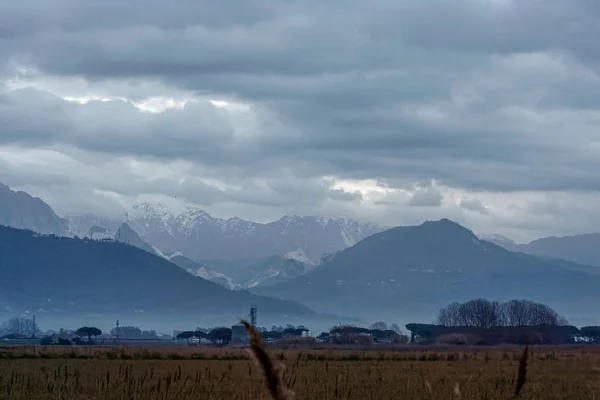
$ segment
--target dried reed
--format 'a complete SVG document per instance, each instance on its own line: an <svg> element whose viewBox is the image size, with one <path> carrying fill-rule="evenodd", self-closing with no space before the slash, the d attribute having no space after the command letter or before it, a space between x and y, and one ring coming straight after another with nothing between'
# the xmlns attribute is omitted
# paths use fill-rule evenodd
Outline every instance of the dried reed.
<svg viewBox="0 0 600 400"><path fill-rule="evenodd" d="M285 386L283 378L283 365L275 360L269 353L268 349L259 332L250 324L246 321L241 321L246 328L250 336L250 344L252 352L257 362L262 369L265 377L265 381L271 395L274 400L293 400L295 397L294 393Z"/></svg>

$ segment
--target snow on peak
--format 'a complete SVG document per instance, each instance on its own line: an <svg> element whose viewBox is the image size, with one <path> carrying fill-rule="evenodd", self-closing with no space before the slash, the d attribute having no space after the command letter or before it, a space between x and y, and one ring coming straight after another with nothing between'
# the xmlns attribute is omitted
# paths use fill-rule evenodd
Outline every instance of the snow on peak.
<svg viewBox="0 0 600 400"><path fill-rule="evenodd" d="M284 259L288 259L295 260L302 263L309 265L314 265L314 262L310 260L306 254L303 250L299 248L290 252L289 252L283 256Z"/></svg>

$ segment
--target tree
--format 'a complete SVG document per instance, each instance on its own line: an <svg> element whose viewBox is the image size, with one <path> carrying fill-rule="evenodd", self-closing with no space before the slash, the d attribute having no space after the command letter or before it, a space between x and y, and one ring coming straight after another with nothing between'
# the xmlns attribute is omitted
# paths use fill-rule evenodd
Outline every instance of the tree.
<svg viewBox="0 0 600 400"><path fill-rule="evenodd" d="M228 344L231 340L232 332L230 328L224 327L220 327L212 330L208 335L208 339L214 343L219 343Z"/></svg>
<svg viewBox="0 0 600 400"><path fill-rule="evenodd" d="M140 328L132 326L120 326L122 327L112 329L111 334L118 337L122 339L137 339L142 338L142 332Z"/></svg>
<svg viewBox="0 0 600 400"><path fill-rule="evenodd" d="M467 302L461 305L460 310L461 319L462 319L465 326L470 326L482 328L489 328L501 325L501 315L502 317L500 303L491 301L484 299L476 299Z"/></svg>
<svg viewBox="0 0 600 400"><path fill-rule="evenodd" d="M443 308L438 312L436 324L444 326L463 326L463 320L461 317L461 304L457 302L454 302Z"/></svg>
<svg viewBox="0 0 600 400"><path fill-rule="evenodd" d="M542 325L561 326L568 325L568 321L547 305L541 304L526 300L511 300L503 305L503 312L506 326L529 326Z"/></svg>
<svg viewBox="0 0 600 400"><path fill-rule="evenodd" d="M193 336L199 339L206 339L208 338L208 334L205 332L201 330L196 330Z"/></svg>
<svg viewBox="0 0 600 400"><path fill-rule="evenodd" d="M76 331L77 335L82 336L87 336L88 338L88 342L90 342L91 344L92 338L91 340L92 336L98 336L102 334L101 330L95 327L89 327L85 326L81 328L80 328Z"/></svg>
<svg viewBox="0 0 600 400"><path fill-rule="evenodd" d="M388 324L382 321L381 321L373 323L370 327L370 329L375 330L379 330L384 331L388 330Z"/></svg>
<svg viewBox="0 0 600 400"><path fill-rule="evenodd" d="M38 327L34 327L33 319L17 317L14 317L0 323L0 334L12 334L27 335L31 335L35 334L34 330L39 331Z"/></svg>
<svg viewBox="0 0 600 400"><path fill-rule="evenodd" d="M195 336L195 332L193 331L185 331L181 332L175 337L180 340L182 339L186 339L188 341L188 345L190 343L190 339Z"/></svg>
<svg viewBox="0 0 600 400"><path fill-rule="evenodd" d="M600 340L600 326L586 326L581 328L579 332L580 336L586 337L591 341L595 342L599 342Z"/></svg>

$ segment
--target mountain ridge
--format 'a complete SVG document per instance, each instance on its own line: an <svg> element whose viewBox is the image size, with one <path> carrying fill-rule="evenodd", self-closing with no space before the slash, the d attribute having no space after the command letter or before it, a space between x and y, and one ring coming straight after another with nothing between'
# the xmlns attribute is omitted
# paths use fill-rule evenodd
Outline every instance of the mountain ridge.
<svg viewBox="0 0 600 400"><path fill-rule="evenodd" d="M590 267L560 260L553 260L509 251L492 243L479 239L470 230L446 219L438 221L429 221L417 226L393 228L373 235L335 255L323 264L303 275L272 287L257 288L256 293L303 301L307 305L321 304L325 312L346 313L352 311L366 316L375 309L379 312L398 313L405 304L404 312L420 312L434 317L435 310L447 303L478 297L485 297L499 300L513 298L529 298L552 304L584 308L580 303L600 300L600 270Z"/></svg>
<svg viewBox="0 0 600 400"><path fill-rule="evenodd" d="M260 296L256 296L246 292L229 290L217 284L201 278L192 276L167 260L133 246L113 241L80 239L43 235L30 231L0 226L0 292L5 296L0 301L15 309L62 313L93 312L97 313L118 312L125 314L139 312L156 315L168 315L172 313L191 315L197 314L197 307L201 305L203 315L229 315L233 318L246 313L252 303L259 305L263 314L300 315L315 315L314 311L298 303Z"/></svg>
<svg viewBox="0 0 600 400"><path fill-rule="evenodd" d="M284 216L276 221L265 223L249 221L236 217L225 219L215 218L205 211L195 207L187 207L183 211L175 212L159 204L141 203L132 207L132 211L125 214L124 221L145 241L166 253L180 252L191 260L212 259L265 258L275 254L283 255L298 249L302 250L312 262L317 262L324 253L333 253L352 245L370 235L387 229L370 223L362 223L345 218L332 218L317 216ZM99 225L97 220L89 217L85 223L76 216L70 216L71 223L78 226L80 231L86 231L92 224Z"/></svg>
<svg viewBox="0 0 600 400"><path fill-rule="evenodd" d="M0 225L9 226L20 229L27 229L46 234L62 234L67 230L68 224L66 220L59 217L50 206L41 199L23 191L14 191L8 186L0 183Z"/></svg>
<svg viewBox="0 0 600 400"><path fill-rule="evenodd" d="M586 233L568 236L551 236L537 239L525 244L519 244L507 238L496 235L492 237L486 236L481 236L486 240L511 251L522 252L532 255L557 259L561 259L581 264L600 267L600 233Z"/></svg>

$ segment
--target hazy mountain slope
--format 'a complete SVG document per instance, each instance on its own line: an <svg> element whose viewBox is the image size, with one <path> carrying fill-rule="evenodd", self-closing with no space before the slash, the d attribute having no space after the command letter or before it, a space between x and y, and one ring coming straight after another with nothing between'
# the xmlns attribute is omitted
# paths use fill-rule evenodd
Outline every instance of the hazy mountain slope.
<svg viewBox="0 0 600 400"><path fill-rule="evenodd" d="M481 237L508 250L522 252L529 254L551 258L566 260L581 264L587 265L600 266L600 234L596 233L590 234L582 234L573 236L553 237L540 238L527 244L517 244L509 239L503 240L499 240L497 236L491 237Z"/></svg>
<svg viewBox="0 0 600 400"><path fill-rule="evenodd" d="M37 197L33 197L27 193L22 191L13 191L7 186L0 183L0 225L9 226L21 229L29 229L37 232L44 233L62 234L67 228L67 221L62 219L54 212L50 206Z"/></svg>
<svg viewBox="0 0 600 400"><path fill-rule="evenodd" d="M68 222L68 232L69 236L74 236L76 235L80 237L91 236L92 232L94 238L103 238L114 237L114 235L122 223L124 218L120 220L108 217L95 215L96 214L71 214L64 217ZM102 233L94 233L96 226L106 230Z"/></svg>
<svg viewBox="0 0 600 400"><path fill-rule="evenodd" d="M297 249L304 251L311 260L319 260L323 253L332 253L352 245L370 235L384 229L372 224L364 224L345 219L334 219L319 217L292 217L286 216L277 221L265 224L242 220L238 218L224 219L214 218L204 211L194 208L189 208L181 213L174 213L163 207L146 203L134 207L133 211L127 216L127 223L147 242L166 252L173 253L178 251L190 259L222 259L265 258L274 254L283 255Z"/></svg>
<svg viewBox="0 0 600 400"><path fill-rule="evenodd" d="M364 315L375 311L392 313L415 309L434 310L445 303L479 297L502 299L521 297L553 303L568 303L600 300L600 278L594 268L561 261L543 259L520 253L513 253L491 243L479 239L469 230L449 220L441 220L414 227L394 228L374 235L335 255L330 261L299 277L270 288L257 288L257 292L292 299L302 299L307 304L320 304L325 311L342 313L353 311Z"/></svg>
<svg viewBox="0 0 600 400"><path fill-rule="evenodd" d="M29 231L0 227L0 291L10 300L12 309L43 310L56 313L106 313L123 314L137 312L156 315L170 315L177 314L198 316L198 309L202 309L202 316L213 315L229 315L233 318L246 315L250 304L258 304L262 314L311 315L312 311L296 303L252 295L245 292L232 291L204 279L192 276L165 259L132 246L110 241L98 241L42 236Z"/></svg>
<svg viewBox="0 0 600 400"><path fill-rule="evenodd" d="M293 278L301 276L309 270L309 265L306 264L296 259L275 255L265 260L266 261L254 270L258 272L244 285L250 288L269 286L289 280Z"/></svg>
<svg viewBox="0 0 600 400"><path fill-rule="evenodd" d="M540 239L533 241L526 245L519 246L520 251L542 256L567 260L582 264L600 266L600 234L583 234L574 236L556 237L549 237Z"/></svg>
<svg viewBox="0 0 600 400"><path fill-rule="evenodd" d="M171 262L193 275L200 277L221 285L229 289L237 289L242 286L230 277L222 273L212 270L197 262L189 259L186 257L181 255L177 255L169 258Z"/></svg>
<svg viewBox="0 0 600 400"><path fill-rule="evenodd" d="M499 235L478 235L479 239L487 241L497 245L511 251L517 252L521 251L518 244L514 241L502 235Z"/></svg>

